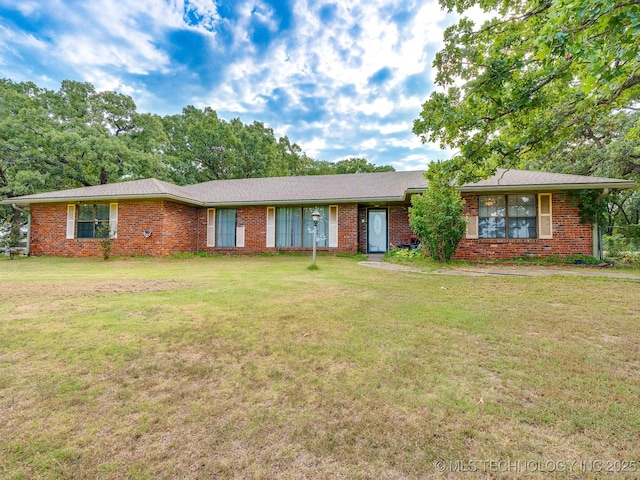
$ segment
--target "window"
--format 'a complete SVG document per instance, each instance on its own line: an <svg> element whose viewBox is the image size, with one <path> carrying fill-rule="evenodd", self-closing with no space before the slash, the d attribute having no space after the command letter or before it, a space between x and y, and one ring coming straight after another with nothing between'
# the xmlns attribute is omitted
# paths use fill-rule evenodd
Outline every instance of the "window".
<svg viewBox="0 0 640 480"><path fill-rule="evenodd" d="M209 208L207 211L207 237L206 241L207 247L244 247L244 226L236 227L236 209L223 209Z"/></svg>
<svg viewBox="0 0 640 480"><path fill-rule="evenodd" d="M219 247L236 247L236 209L218 209L216 217L216 245Z"/></svg>
<svg viewBox="0 0 640 480"><path fill-rule="evenodd" d="M489 195L487 196L479 196L478 221L478 238L537 238L536 206L535 195Z"/></svg>
<svg viewBox="0 0 640 480"><path fill-rule="evenodd" d="M276 245L278 248L289 247L313 247L313 237L314 225L311 214L315 208L301 207L278 207L276 210ZM322 247L327 247L329 238L329 222L328 207L318 207L321 216L318 223L317 242L317 246Z"/></svg>
<svg viewBox="0 0 640 480"><path fill-rule="evenodd" d="M78 207L78 215L76 229L76 238L97 238L110 236L110 204L80 204Z"/></svg>

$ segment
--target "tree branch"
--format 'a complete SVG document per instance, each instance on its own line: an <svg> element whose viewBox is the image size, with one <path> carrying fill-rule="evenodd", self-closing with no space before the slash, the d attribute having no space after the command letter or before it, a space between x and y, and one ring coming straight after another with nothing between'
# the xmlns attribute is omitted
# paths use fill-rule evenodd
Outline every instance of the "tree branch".
<svg viewBox="0 0 640 480"><path fill-rule="evenodd" d="M513 17L497 23L489 25L476 32L472 32L471 36L477 36L501 26L509 23L522 21L526 21L531 18L551 8L552 4L551 2L548 2L542 5L541 5L539 9L531 11L519 16Z"/></svg>

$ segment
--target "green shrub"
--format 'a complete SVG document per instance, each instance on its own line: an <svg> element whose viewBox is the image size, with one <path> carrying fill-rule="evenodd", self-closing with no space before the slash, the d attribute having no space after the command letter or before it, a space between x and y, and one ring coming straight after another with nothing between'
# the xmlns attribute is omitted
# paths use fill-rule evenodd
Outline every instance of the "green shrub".
<svg viewBox="0 0 640 480"><path fill-rule="evenodd" d="M620 255L624 251L628 250L629 243L626 238L618 234L612 235L603 235L602 240L604 250L608 256L612 257L616 257Z"/></svg>
<svg viewBox="0 0 640 480"><path fill-rule="evenodd" d="M618 256L619 261L625 264L629 264L635 266L640 266L640 252L638 251L631 252L627 252L621 253L619 257Z"/></svg>
<svg viewBox="0 0 640 480"><path fill-rule="evenodd" d="M96 230L96 235L99 239L98 242L98 246L102 253L103 259L107 261L110 257L114 241L114 236L111 235L110 228L108 225L102 224Z"/></svg>
<svg viewBox="0 0 640 480"><path fill-rule="evenodd" d="M435 261L444 262L450 262L465 232L466 226L466 220L463 214L464 203L459 192L446 182L437 179L430 182L428 187L424 194L414 195L412 199L412 205L409 210L409 220L412 230L420 239L424 248Z"/></svg>
<svg viewBox="0 0 640 480"><path fill-rule="evenodd" d="M405 248L394 248L386 253L384 257L385 260L413 260L420 259L424 258L424 254L421 249L413 249L413 250Z"/></svg>

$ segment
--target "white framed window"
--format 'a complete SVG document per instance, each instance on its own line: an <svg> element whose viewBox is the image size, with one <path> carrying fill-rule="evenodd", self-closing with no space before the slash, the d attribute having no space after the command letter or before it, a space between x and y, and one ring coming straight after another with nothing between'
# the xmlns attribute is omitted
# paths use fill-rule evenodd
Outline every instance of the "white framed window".
<svg viewBox="0 0 640 480"><path fill-rule="evenodd" d="M66 239L81 238L98 238L105 237L116 238L117 234L118 208L118 203L96 203L92 204L82 203L77 205L73 204L67 205Z"/></svg>
<svg viewBox="0 0 640 480"><path fill-rule="evenodd" d="M276 246L280 248L295 247L313 247L313 240L314 224L311 214L315 207L278 207L276 210ZM321 247L325 247L329 246L329 208L325 206L323 207L317 207L320 214L320 218L318 222L317 239L317 246Z"/></svg>
<svg viewBox="0 0 640 480"><path fill-rule="evenodd" d="M216 245L219 247L236 247L236 209L217 209L216 214Z"/></svg>
<svg viewBox="0 0 640 480"><path fill-rule="evenodd" d="M517 195L487 195L478 197L478 228L477 232L478 238L508 238L515 239L519 238L526 239L537 238L536 196L532 194L519 194Z"/></svg>
<svg viewBox="0 0 640 480"><path fill-rule="evenodd" d="M229 247L244 246L244 229L242 232L242 245L237 245L238 228L236 225L237 209L208 208L207 211L207 247Z"/></svg>

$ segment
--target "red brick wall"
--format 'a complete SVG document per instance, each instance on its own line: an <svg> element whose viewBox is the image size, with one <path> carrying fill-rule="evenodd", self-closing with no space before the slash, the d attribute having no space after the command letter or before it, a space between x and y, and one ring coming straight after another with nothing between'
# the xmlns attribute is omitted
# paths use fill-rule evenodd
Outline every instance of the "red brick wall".
<svg viewBox="0 0 640 480"><path fill-rule="evenodd" d="M338 247L337 252L339 253L354 254L358 252L358 229L359 221L358 206L354 204L350 204L348 205L339 205L338 210L338 222L339 226L338 233Z"/></svg>
<svg viewBox="0 0 640 480"><path fill-rule="evenodd" d="M572 206L568 197L565 193L554 193L552 197L552 217L553 239L462 239L454 258L468 260L508 258L513 258L523 256L537 256L544 257L552 255L566 256L572 254L592 255L592 224L581 224L579 220L579 210L577 206ZM465 215L478 215L478 202L477 195L466 194L462 196L466 201Z"/></svg>
<svg viewBox="0 0 640 480"><path fill-rule="evenodd" d="M197 234L196 225L198 208L161 200L118 203L118 220L117 237L113 242L112 255L169 255L177 252L195 251L197 243ZM32 223L31 238L31 254L36 255L49 255L73 257L90 256L101 256L97 239L66 239L67 204L41 204L31 206ZM146 230L152 234L147 237L142 233Z"/></svg>
<svg viewBox="0 0 640 480"><path fill-rule="evenodd" d="M245 247L207 247L207 208L201 208L198 215L198 250L207 252L247 254L264 253L276 253L276 248L266 248L266 225L267 211L266 207L261 206L259 207L241 207L236 209L236 225L245 227Z"/></svg>
<svg viewBox="0 0 640 480"><path fill-rule="evenodd" d="M367 253L367 213L368 209L364 206L358 206L358 228L358 251L362 253Z"/></svg>
<svg viewBox="0 0 640 480"><path fill-rule="evenodd" d="M266 206L237 208L237 224L245 226L245 248L206 248L206 231L207 209L158 200L119 202L117 238L113 246L112 255L169 255L174 253L203 251L237 253L275 253L277 248L266 248ZM470 260L520 257L524 255L547 256L551 255L592 254L592 240L591 225L580 224L578 208L571 205L565 193L554 193L553 198L553 239L463 239L454 258ZM66 239L66 226L67 204L41 204L31 206L32 223L31 238L31 254L36 255L49 255L75 257L84 256L101 256L96 239ZM367 226L367 207L353 205L340 205L338 210L339 228L338 248L320 248L319 251L346 253L366 252ZM405 242L411 232L408 223L408 212L406 207L388 207L389 241L391 247ZM463 195L466 201L465 214L477 216L477 195ZM143 234L145 230L152 233L147 237ZM308 249L288 249L286 250L309 251Z"/></svg>
<svg viewBox="0 0 640 480"><path fill-rule="evenodd" d="M159 243L159 248L158 255L168 255L180 252L193 252L197 251L198 239L198 213L201 209L196 207L173 203L174 202L163 202L163 218L162 239Z"/></svg>
<svg viewBox="0 0 640 480"><path fill-rule="evenodd" d="M409 235L413 233L409 225L408 214L408 207L390 207L388 215L389 229L389 248L403 244L407 244Z"/></svg>
<svg viewBox="0 0 640 480"><path fill-rule="evenodd" d="M199 220L198 229L198 250L207 252L248 254L263 253L276 253L279 249L266 247L267 206L257 206L255 207L242 207L236 209L237 226L245 226L245 247L206 247L207 213L207 208L201 209L198 216ZM319 247L318 251L338 253L357 253L357 205L339 205L338 210L338 248ZM310 252L311 248L288 248L280 250L291 252Z"/></svg>
<svg viewBox="0 0 640 480"><path fill-rule="evenodd" d="M31 219L31 238L30 253L33 255L80 256L96 255L95 250L94 242L77 242L66 239L67 205L42 205L33 205L30 207Z"/></svg>

